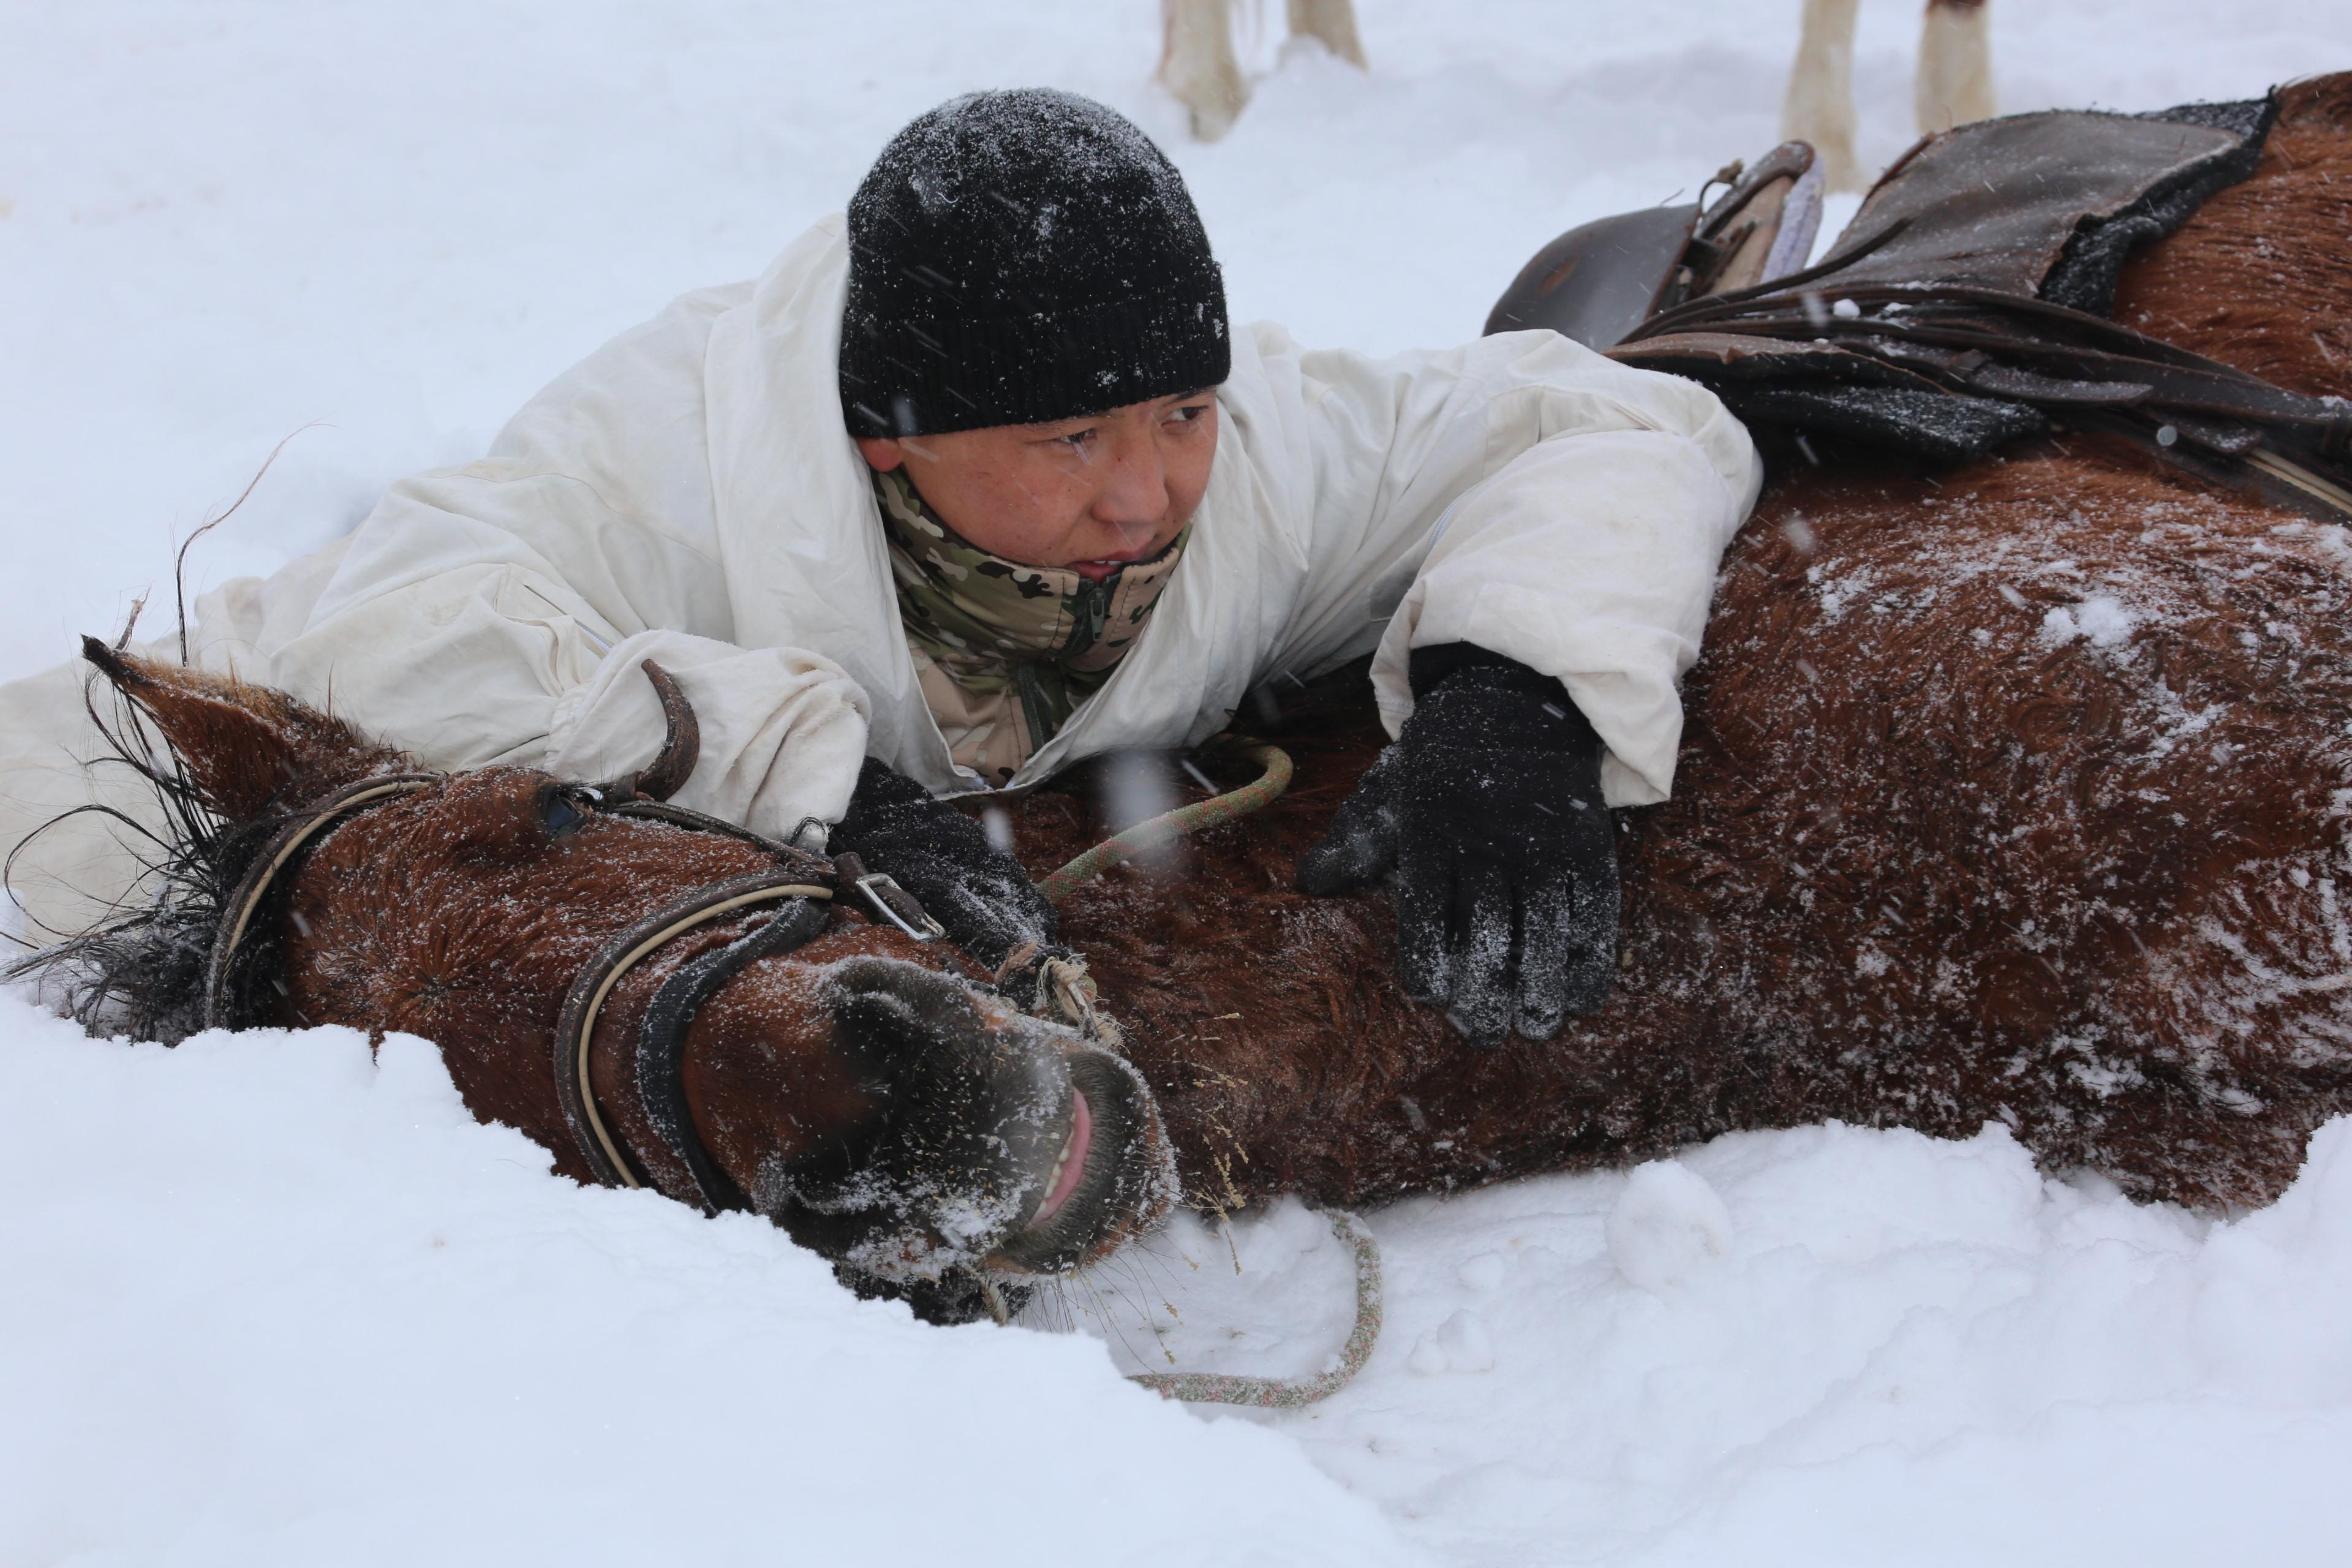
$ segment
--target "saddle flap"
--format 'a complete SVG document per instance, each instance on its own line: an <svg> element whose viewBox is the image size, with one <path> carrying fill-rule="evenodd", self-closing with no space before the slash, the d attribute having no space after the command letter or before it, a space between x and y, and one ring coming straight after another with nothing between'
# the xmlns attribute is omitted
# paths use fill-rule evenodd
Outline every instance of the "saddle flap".
<svg viewBox="0 0 2352 1568"><path fill-rule="evenodd" d="M1612 347L1667 302L1665 295L1679 268L1701 212L1696 203L1619 214L1567 231L1541 248L1501 295L1484 325L1483 334L1547 327L1596 350Z"/></svg>
<svg viewBox="0 0 2352 1568"><path fill-rule="evenodd" d="M1623 342L1645 319L1695 297L1765 283L1804 264L1819 227L1822 185L1811 146L1800 141L1779 145L1746 171L1736 163L1717 177L1731 186L1711 205L1685 204L1616 215L1566 231L1538 251L1500 297L1483 328L1484 333L1546 327L1599 351Z"/></svg>
<svg viewBox="0 0 2352 1568"><path fill-rule="evenodd" d="M1953 284L2048 300L2095 314L2106 314L2123 262L2132 247L2177 228L2211 193L2247 176L2260 154L2275 105L2268 99L2227 105L2200 105L2148 116L2057 110L1974 122L1921 141L1882 176L1825 258L1838 287L1868 284ZM1870 251L1844 268L1833 265L1867 247Z"/></svg>

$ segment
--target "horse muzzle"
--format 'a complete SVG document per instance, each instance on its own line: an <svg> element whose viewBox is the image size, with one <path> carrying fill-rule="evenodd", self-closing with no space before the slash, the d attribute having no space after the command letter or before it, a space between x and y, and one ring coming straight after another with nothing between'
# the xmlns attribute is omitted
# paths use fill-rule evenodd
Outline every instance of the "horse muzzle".
<svg viewBox="0 0 2352 1568"><path fill-rule="evenodd" d="M1024 1016L952 976L902 959L863 954L827 966L834 1048L876 1107L868 1120L828 1141L824 1157L761 1170L756 1205L806 1245L861 1273L898 1287L941 1279L959 1270L1019 1276L1062 1274L1098 1259L1160 1221L1178 1194L1172 1154L1151 1094L1130 1065L1066 1026Z"/></svg>

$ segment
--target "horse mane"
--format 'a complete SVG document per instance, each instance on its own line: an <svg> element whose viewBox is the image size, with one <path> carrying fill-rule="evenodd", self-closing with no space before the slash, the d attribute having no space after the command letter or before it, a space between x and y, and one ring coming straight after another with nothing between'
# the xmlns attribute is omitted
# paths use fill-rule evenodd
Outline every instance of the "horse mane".
<svg viewBox="0 0 2352 1568"><path fill-rule="evenodd" d="M181 758L156 732L131 698L113 688L113 716L102 714L96 693L104 677L94 669L85 686L85 705L102 745L86 767L128 767L152 792L161 826L114 805L92 804L58 814L20 844L0 868L0 891L8 889L18 855L39 835L77 816L98 815L121 825L125 848L142 867L138 879L86 929L18 957L0 972L10 982L33 982L43 998L89 1032L174 1045L204 1027L205 969L226 904L261 847L291 813L278 811L247 821L232 822L208 806Z"/></svg>
<svg viewBox="0 0 2352 1568"><path fill-rule="evenodd" d="M126 652L128 627L116 645L85 637L83 656L95 668L84 689L84 707L101 746L86 768L127 767L153 795L152 815L99 801L61 813L19 844L0 869L0 890L5 890L26 845L75 816L100 815L129 831L118 837L140 870L126 891L81 929L16 960L0 975L36 982L49 1001L93 1033L118 1032L173 1044L205 1026L206 967L224 910L256 857L281 826L323 795L373 774L414 769L415 759L284 693L186 665L154 661ZM244 944L260 962L240 965L245 973L271 973L266 934ZM97 694L101 679L114 698L112 718L101 711ZM238 1010L249 1022L266 1010L247 1005Z"/></svg>

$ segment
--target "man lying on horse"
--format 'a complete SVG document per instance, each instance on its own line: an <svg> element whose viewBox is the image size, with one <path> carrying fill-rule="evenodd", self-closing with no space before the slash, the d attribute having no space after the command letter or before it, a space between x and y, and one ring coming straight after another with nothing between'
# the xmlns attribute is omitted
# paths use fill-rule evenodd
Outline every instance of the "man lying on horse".
<svg viewBox="0 0 2352 1568"><path fill-rule="evenodd" d="M483 459L396 484L352 537L259 584L235 585L201 607L196 657L303 695L443 769L515 762L588 779L644 766L664 731L641 662L667 667L701 719L701 763L679 801L778 838L828 834L910 889L964 947L992 963L1051 944L1054 917L1016 864L941 796L1027 786L1092 753L1198 743L1229 726L1253 688L1284 676L1305 679L1377 648L1372 681L1398 743L1300 873L1310 891L1355 888L1394 871L1406 983L1476 1041L1544 1037L1609 993L1619 911L1609 807L1666 798L1682 724L1676 681L1696 656L1719 555L1755 500L1760 472L1744 428L1696 384L1620 366L1548 331L1384 359L1300 349L1276 325L1229 326L1220 270L1179 174L1134 125L1094 102L1055 91L965 97L918 118L887 145L842 217L819 222L755 281L692 292L567 372L517 415Z"/></svg>
<svg viewBox="0 0 2352 1568"><path fill-rule="evenodd" d="M759 285L696 297L593 358L520 417L490 461L403 485L353 542L210 597L189 650L86 641L103 768L65 781L152 829L144 879L93 926L19 963L92 1031L174 1042L202 1029L332 1025L434 1039L473 1113L525 1131L566 1174L765 1215L866 1290L957 1321L1116 1253L1179 1201L1223 1211L1283 1193L1350 1205L1654 1156L1733 1131L1837 1121L1958 1138L2002 1125L2042 1163L2201 1207L2269 1203L2295 1177L2312 1131L2352 1103L2352 1011L2339 911L2352 660L2340 519L2352 515L2340 238L2352 216L2352 77L2140 117L2057 110L1951 132L1905 160L1817 267L1703 294L1592 337L1716 384L1769 440L1874 441L1907 457L1795 467L1731 546L1688 694L1675 798L1606 831L1594 794L1649 788L1684 715L1672 695L1714 563L1707 528L1738 514L1746 438L1701 392L1596 362L1541 331L1379 366L1216 332L1213 298L1185 315L1181 265L1126 255L1137 234L1198 237L1172 176L1125 124L1068 100L966 102L916 126L837 236L823 228ZM1256 679L1377 647L1394 745L1344 668L1289 701L1282 735L1312 773L1235 832L1203 837L1187 883L1052 878L1067 936L1095 964L1035 964L1054 1019L1017 991L1047 922L1019 868L931 790L1029 782L1086 751L1206 734ZM1745 216L1770 188L1754 172L1633 258L1658 290L1784 247ZM84 695L71 669L0 686L1 809L50 821L25 787ZM1407 993L1444 999L1472 1041L1546 1029L1605 983L1615 853L1626 876L1620 994L1538 1048L1481 1050ZM1082 811L1055 794L1005 802L1036 870L1087 846ZM857 907L855 849L918 887L960 942ZM1026 223L955 253L1028 259L944 272L969 169ZM1584 309L1559 257L1603 253L1592 226L1556 240L1496 309ZM105 873L50 852L103 816L83 805L33 842L47 878L102 896ZM1384 898L1311 899L1398 864L1406 976L1395 975ZM369 735L252 675L361 702ZM1076 363L1104 390L1021 402ZM1019 742L1021 761L979 756L982 722ZM797 849L803 808L841 854ZM650 657L688 672L708 721Z"/></svg>

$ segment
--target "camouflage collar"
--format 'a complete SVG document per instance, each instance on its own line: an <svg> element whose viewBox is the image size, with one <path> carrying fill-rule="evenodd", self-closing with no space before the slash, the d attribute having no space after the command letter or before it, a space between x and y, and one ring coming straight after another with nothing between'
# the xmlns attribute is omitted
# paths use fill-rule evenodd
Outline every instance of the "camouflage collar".
<svg viewBox="0 0 2352 1568"><path fill-rule="evenodd" d="M978 549L936 521L902 469L876 475L899 604L909 635L938 646L936 652L1007 661L1050 659L1081 674L1106 671L1117 664L1139 634L1171 578L1189 536L1189 525L1159 557L1119 569L1099 583L1069 569L1024 565Z"/></svg>
<svg viewBox="0 0 2352 1568"><path fill-rule="evenodd" d="M1104 682L1141 634L1177 566L1190 534L1189 524L1162 553L1094 583L1070 569L1027 566L980 550L935 520L902 470L875 474L901 617L928 700L957 762L1001 784Z"/></svg>

